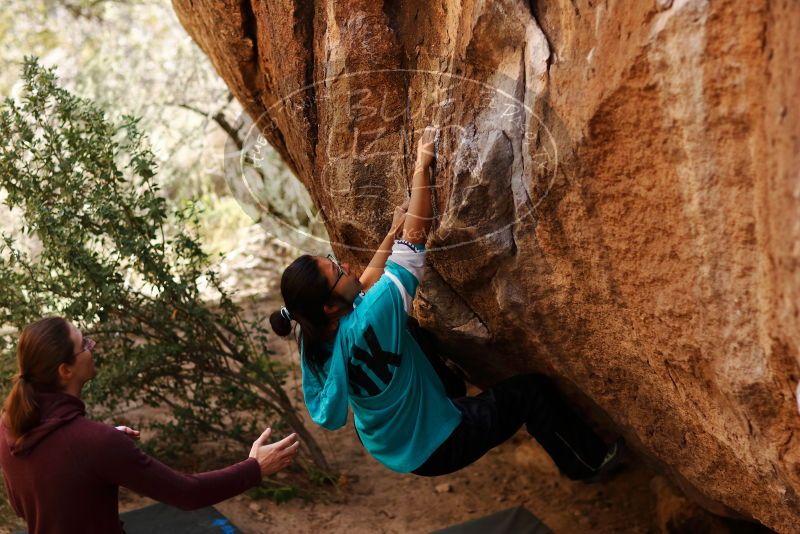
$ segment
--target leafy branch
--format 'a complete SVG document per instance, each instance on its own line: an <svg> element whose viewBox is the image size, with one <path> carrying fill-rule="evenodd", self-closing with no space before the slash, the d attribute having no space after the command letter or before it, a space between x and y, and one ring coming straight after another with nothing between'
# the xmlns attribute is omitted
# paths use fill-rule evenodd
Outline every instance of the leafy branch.
<svg viewBox="0 0 800 534"><path fill-rule="evenodd" d="M160 433L156 443L166 448L213 438L224 442L249 443L265 424L291 429L300 435L306 456L317 470L329 469L324 455L294 409L284 388L287 369L272 357L263 318L247 319L221 283L198 239L198 218L193 202L172 210L159 194L154 159L133 116L114 124L90 101L79 98L60 87L52 71L42 68L34 58L26 58L23 70L24 90L18 102L7 98L0 107L0 182L6 207L19 215L19 233L3 232L0 249L0 325L18 328L46 314L62 314L98 338L98 378L90 383L87 395L106 414L117 413L136 403L169 408L170 420L151 424ZM13 335L0 336L6 369L13 365ZM205 287L220 297L211 304L201 299Z"/></svg>

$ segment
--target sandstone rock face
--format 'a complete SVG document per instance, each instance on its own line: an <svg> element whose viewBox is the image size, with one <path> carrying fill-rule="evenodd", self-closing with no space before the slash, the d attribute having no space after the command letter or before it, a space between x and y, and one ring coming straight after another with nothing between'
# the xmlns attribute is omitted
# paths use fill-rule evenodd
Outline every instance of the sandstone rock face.
<svg viewBox="0 0 800 534"><path fill-rule="evenodd" d="M794 0L607 0L450 0L402 2L397 0L173 0L180 19L259 127L308 189L323 214L337 254L363 266L390 223L392 207L407 195L416 140L426 123L441 127L436 174L436 231L429 244L431 271L416 302L418 317L444 338L455 360L480 384L526 370L544 370L580 395L612 431L619 432L691 498L720 514L737 512L784 533L800 529L800 431L794 387L798 379L800 259L800 57L800 4Z"/></svg>

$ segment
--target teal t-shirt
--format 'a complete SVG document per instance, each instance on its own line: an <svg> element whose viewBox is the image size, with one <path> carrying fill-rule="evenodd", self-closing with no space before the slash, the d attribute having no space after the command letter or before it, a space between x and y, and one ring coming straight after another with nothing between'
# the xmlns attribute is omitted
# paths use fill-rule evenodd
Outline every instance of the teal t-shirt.
<svg viewBox="0 0 800 534"><path fill-rule="evenodd" d="M371 455L390 469L400 472L410 472L422 465L460 423L462 415L445 394L443 385L407 327L408 311L424 270L424 248L396 240L382 277L362 296L355 300L353 312L341 318L336 337L330 346L331 356L318 373L301 361L305 402L313 421L328 429L337 429L345 424L349 407L353 410L355 426L364 445Z"/></svg>

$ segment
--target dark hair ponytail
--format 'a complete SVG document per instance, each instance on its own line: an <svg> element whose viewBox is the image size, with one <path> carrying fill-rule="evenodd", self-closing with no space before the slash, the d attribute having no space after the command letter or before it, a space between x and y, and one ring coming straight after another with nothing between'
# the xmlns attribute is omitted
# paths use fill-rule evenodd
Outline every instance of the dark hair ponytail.
<svg viewBox="0 0 800 534"><path fill-rule="evenodd" d="M277 310L271 314L269 318L272 329L278 336L285 337L291 333L292 329L291 321L282 315L282 310Z"/></svg>
<svg viewBox="0 0 800 534"><path fill-rule="evenodd" d="M304 254L292 262L283 272L280 286L283 299L292 319L297 322L300 332L297 338L298 343L302 340L304 356L311 367L319 369L329 356L321 352L321 344L330 325L330 320L323 310L326 297L329 293L328 281L320 269L314 256ZM270 323L274 332L280 336L288 336L292 330L290 321L277 310L270 315Z"/></svg>
<svg viewBox="0 0 800 534"><path fill-rule="evenodd" d="M40 420L39 408L35 398L35 391L57 391L61 387L58 380L58 366L63 363L72 364L75 358L69 326L66 320L60 317L48 317L40 320L26 326L21 333L17 347L17 358L18 374L14 379L14 384L4 403L4 408L7 426L16 437L21 436L39 424Z"/></svg>

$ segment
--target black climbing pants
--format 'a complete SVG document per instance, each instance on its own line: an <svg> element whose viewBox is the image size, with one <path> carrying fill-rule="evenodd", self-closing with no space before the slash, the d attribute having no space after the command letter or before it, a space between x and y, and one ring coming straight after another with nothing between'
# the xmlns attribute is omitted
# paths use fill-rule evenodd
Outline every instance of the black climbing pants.
<svg viewBox="0 0 800 534"><path fill-rule="evenodd" d="M564 401L550 380L543 375L535 374L516 376L502 382L474 397L467 397L463 380L452 372L433 351L434 346L419 340L430 333L423 331L414 334L443 383L450 398L463 415L461 423L414 474L425 476L439 476L457 471L473 463L490 450L512 437L524 423L527 430L548 453L565 476L577 480L591 477L602 462L608 448L587 424Z"/></svg>

